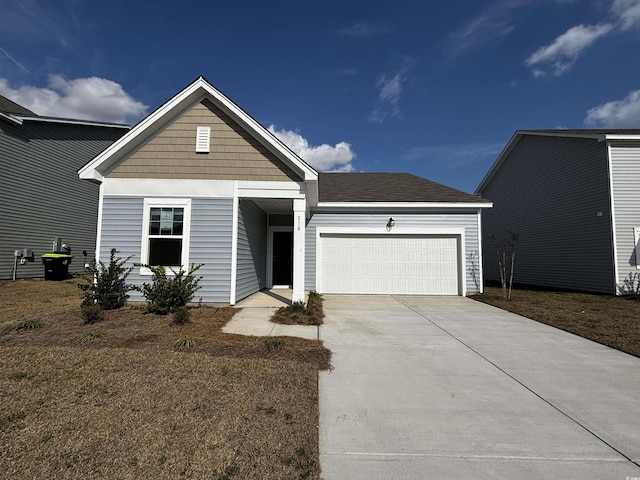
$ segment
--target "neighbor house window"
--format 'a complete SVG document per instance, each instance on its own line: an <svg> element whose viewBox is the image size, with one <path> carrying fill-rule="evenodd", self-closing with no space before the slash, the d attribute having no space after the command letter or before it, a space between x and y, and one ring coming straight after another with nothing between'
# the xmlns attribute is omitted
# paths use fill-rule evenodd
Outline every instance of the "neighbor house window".
<svg viewBox="0 0 640 480"><path fill-rule="evenodd" d="M177 271L181 268L187 268L188 262L190 215L190 199L145 199L145 207L143 219L143 235L141 253L142 263L152 266L167 266L170 274L172 270ZM141 274L151 274L150 270L145 267L141 267Z"/></svg>

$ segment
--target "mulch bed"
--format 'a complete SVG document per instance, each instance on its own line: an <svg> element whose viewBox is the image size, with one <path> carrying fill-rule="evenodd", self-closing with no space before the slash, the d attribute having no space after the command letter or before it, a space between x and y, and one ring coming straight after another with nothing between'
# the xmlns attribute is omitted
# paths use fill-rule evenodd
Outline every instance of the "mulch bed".
<svg viewBox="0 0 640 480"><path fill-rule="evenodd" d="M472 298L570 332L630 354L640 357L640 300L632 297L619 297L608 295L570 292L518 289L513 290L511 299L503 299L501 288L487 287L484 294L471 296Z"/></svg>

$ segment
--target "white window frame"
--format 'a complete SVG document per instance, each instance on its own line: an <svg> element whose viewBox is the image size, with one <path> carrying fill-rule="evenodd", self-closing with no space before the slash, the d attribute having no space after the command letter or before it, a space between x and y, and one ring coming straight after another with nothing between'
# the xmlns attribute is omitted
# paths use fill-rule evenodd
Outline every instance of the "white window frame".
<svg viewBox="0 0 640 480"><path fill-rule="evenodd" d="M183 226L182 241L181 264L179 267L186 271L188 269L189 261L190 228L191 218L191 199L179 198L144 198L143 225L141 247L141 264L147 264L149 255L149 234L150 212L151 208L159 208L166 207L183 208ZM152 271L148 267L140 266L140 275L152 275ZM176 273L173 268L167 268L167 274L172 275Z"/></svg>

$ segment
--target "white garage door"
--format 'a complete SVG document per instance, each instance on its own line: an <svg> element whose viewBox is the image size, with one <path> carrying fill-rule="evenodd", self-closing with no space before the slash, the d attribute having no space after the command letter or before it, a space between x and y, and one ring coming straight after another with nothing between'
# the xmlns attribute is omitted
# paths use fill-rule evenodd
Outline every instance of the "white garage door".
<svg viewBox="0 0 640 480"><path fill-rule="evenodd" d="M380 235L321 234L318 249L319 258L318 271L318 289L321 293L455 295L459 294L459 271L458 236Z"/></svg>

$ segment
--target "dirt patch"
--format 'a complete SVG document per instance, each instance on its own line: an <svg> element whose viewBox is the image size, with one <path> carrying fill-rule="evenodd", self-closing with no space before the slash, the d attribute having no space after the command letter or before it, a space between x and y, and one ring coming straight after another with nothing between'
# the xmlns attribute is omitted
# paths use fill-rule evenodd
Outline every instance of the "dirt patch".
<svg viewBox="0 0 640 480"><path fill-rule="evenodd" d="M224 334L220 329L238 310L212 307L193 308L187 325L173 326L171 316L150 315L135 306L105 312L103 321L85 326L79 309L81 293L74 280L57 282L24 280L0 283L0 351L3 367L0 378L0 470L7 478L183 478L242 479L319 478L317 371L329 367L330 352L317 341L281 336L276 349L269 338ZM28 320L39 320L40 329L12 331L13 325ZM175 352L175 342L187 338L196 340L192 348Z"/></svg>
<svg viewBox="0 0 640 480"><path fill-rule="evenodd" d="M484 294L471 296L471 298L570 332L630 354L640 357L640 301L630 297L618 297L609 295L535 290L514 289L510 300L502 298L502 292L500 288L487 287Z"/></svg>

